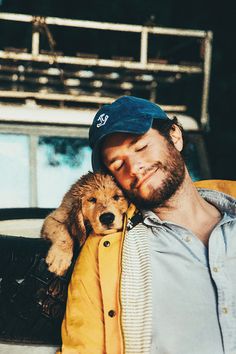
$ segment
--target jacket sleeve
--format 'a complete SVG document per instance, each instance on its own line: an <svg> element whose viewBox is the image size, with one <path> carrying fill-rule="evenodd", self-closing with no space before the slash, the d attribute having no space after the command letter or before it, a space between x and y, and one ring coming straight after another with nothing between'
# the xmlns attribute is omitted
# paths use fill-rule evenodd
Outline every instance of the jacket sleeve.
<svg viewBox="0 0 236 354"><path fill-rule="evenodd" d="M69 354L105 354L104 318L99 278L98 269L98 244L101 237L97 236L93 236L92 238L88 238L82 250L76 263L68 289L68 295L66 311L62 326L62 350L56 353Z"/></svg>
<svg viewBox="0 0 236 354"><path fill-rule="evenodd" d="M230 195L236 198L236 181L228 180L203 180L195 182L195 186L200 188L204 188L216 190Z"/></svg>

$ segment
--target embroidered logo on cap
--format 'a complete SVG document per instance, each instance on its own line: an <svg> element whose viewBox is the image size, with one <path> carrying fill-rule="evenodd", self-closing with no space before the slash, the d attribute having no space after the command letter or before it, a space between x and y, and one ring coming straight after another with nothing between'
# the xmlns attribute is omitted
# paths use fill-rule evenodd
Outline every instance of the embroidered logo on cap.
<svg viewBox="0 0 236 354"><path fill-rule="evenodd" d="M109 117L108 115L104 115L106 114L104 113L100 115L97 121L98 122L100 123L97 124L97 128L101 127L101 126L105 125L105 124L107 121Z"/></svg>

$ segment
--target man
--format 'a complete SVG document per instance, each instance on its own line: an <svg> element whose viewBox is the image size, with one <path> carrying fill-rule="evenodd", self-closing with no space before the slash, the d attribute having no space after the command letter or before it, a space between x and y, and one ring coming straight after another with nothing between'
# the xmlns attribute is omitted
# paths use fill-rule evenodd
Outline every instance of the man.
<svg viewBox="0 0 236 354"><path fill-rule="evenodd" d="M62 354L73 353L141 354L145 353L158 354L236 354L236 249L236 200L229 196L212 190L197 190L192 182L182 157L183 143L182 129L175 120L171 120L159 106L139 98L125 96L99 110L90 129L90 142L93 149L93 167L95 171L107 171L113 175L130 200L141 210L142 220L136 214L132 217L134 210L133 204L128 213L128 226L130 231L103 237L94 237L87 240L75 268L69 289L67 309L62 332L63 341Z"/></svg>

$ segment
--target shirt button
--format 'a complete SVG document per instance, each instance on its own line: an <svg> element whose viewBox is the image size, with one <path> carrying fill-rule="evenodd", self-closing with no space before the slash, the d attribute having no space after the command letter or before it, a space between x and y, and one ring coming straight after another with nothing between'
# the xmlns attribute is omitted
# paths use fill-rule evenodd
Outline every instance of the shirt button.
<svg viewBox="0 0 236 354"><path fill-rule="evenodd" d="M108 241L104 241L104 244L103 242L104 247L109 247L110 246L110 242Z"/></svg>
<svg viewBox="0 0 236 354"><path fill-rule="evenodd" d="M227 307L223 307L222 310L222 311L225 315L229 312Z"/></svg>
<svg viewBox="0 0 236 354"><path fill-rule="evenodd" d="M110 317L114 317L116 314L117 313L113 310L110 310L108 313L108 314Z"/></svg>
<svg viewBox="0 0 236 354"><path fill-rule="evenodd" d="M213 271L215 272L219 272L219 268L217 267L213 267Z"/></svg>
<svg viewBox="0 0 236 354"><path fill-rule="evenodd" d="M228 314L228 308L227 307L223 307L222 310L222 311L224 314Z"/></svg>
<svg viewBox="0 0 236 354"><path fill-rule="evenodd" d="M187 236L184 238L185 242L190 242L191 241L191 237L189 236Z"/></svg>

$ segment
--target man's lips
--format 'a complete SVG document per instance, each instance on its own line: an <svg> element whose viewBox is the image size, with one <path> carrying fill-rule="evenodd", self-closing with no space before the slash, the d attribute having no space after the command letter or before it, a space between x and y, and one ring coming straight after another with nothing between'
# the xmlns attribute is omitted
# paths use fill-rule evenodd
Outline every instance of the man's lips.
<svg viewBox="0 0 236 354"><path fill-rule="evenodd" d="M141 178L135 186L136 189L140 188L141 185L154 174L155 174L158 169L158 168L155 169L150 171L146 173L143 177L144 178Z"/></svg>

